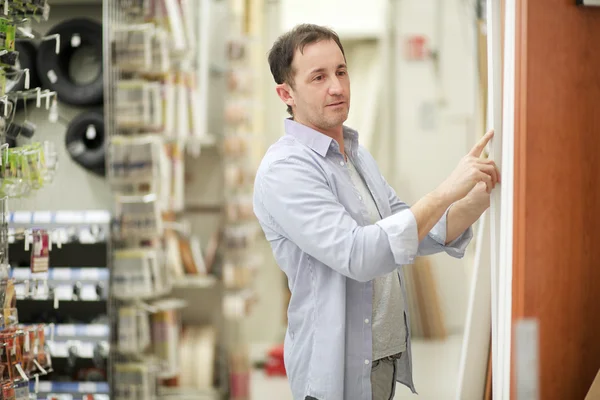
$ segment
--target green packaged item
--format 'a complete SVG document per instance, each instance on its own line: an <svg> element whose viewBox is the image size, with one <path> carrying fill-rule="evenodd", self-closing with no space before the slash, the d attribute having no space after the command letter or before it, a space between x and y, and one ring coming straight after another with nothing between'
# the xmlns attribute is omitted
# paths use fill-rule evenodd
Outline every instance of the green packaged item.
<svg viewBox="0 0 600 400"><path fill-rule="evenodd" d="M4 70L0 70L0 97L5 95L6 93L6 73Z"/></svg>
<svg viewBox="0 0 600 400"><path fill-rule="evenodd" d="M15 47L16 27L12 22L6 19L0 18L0 50L14 51Z"/></svg>

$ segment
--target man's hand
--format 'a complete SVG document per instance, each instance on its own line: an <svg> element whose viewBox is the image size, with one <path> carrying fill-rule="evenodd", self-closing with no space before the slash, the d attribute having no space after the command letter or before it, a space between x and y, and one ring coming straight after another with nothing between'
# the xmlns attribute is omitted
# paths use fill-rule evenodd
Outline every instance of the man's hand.
<svg viewBox="0 0 600 400"><path fill-rule="evenodd" d="M500 180L500 174L493 160L479 158L481 155L486 145L493 136L494 132L490 130L472 149L466 156L462 158L455 170L451 174L438 188L438 193L452 202L458 201L468 195L478 183L482 182L485 184L487 194L491 193L491 191Z"/></svg>
<svg viewBox="0 0 600 400"><path fill-rule="evenodd" d="M479 182L464 198L454 203L450 209L447 217L446 238L446 244L448 244L456 239L484 213L490 205L490 195L484 182Z"/></svg>
<svg viewBox="0 0 600 400"><path fill-rule="evenodd" d="M480 182L470 191L464 199L467 203L477 211L480 215L487 210L490 206L490 199L491 195L487 192L487 188L486 183Z"/></svg>

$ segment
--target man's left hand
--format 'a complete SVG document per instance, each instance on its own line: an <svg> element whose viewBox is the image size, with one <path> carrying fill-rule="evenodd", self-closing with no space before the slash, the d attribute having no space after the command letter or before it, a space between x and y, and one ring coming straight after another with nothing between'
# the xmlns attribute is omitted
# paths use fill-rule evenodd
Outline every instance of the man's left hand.
<svg viewBox="0 0 600 400"><path fill-rule="evenodd" d="M486 183L480 181L468 194L465 198L469 205L475 209L481 214L490 207L490 195L487 191ZM495 189L498 190L499 188Z"/></svg>

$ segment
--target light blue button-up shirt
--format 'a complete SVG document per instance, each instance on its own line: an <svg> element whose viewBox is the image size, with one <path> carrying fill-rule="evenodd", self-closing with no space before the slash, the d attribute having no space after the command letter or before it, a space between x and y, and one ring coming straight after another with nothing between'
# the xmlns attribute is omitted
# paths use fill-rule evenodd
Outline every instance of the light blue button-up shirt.
<svg viewBox="0 0 600 400"><path fill-rule="evenodd" d="M346 152L365 181L375 201L382 219L374 225L368 223L368 213L353 185L337 142L331 138L287 118L285 122L286 135L269 148L257 172L254 191L254 211L271 246L277 263L287 276L291 294L288 312L288 325L284 345L284 360L294 399L304 400L307 395L322 400L371 400L372 316L373 279L397 270L406 303L406 290L401 266L413 263L416 256L444 252L460 259L472 237L471 228L446 246L446 213L423 241L419 244L416 220L408 205L400 201L380 173L374 159L366 149L359 145L357 132L344 126L344 141ZM398 315L398 329L407 329L407 350L397 362L397 380L416 392L412 377L409 317Z"/></svg>

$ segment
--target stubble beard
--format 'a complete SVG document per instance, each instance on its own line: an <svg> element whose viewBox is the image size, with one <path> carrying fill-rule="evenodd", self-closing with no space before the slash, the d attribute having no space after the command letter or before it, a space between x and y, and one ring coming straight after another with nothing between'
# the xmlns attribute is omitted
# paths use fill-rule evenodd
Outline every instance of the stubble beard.
<svg viewBox="0 0 600 400"><path fill-rule="evenodd" d="M346 109L340 110L336 110L328 115L325 114L321 115L320 122L322 127L326 129L330 129L335 128L343 124L347 120L349 112L348 107L344 108Z"/></svg>

